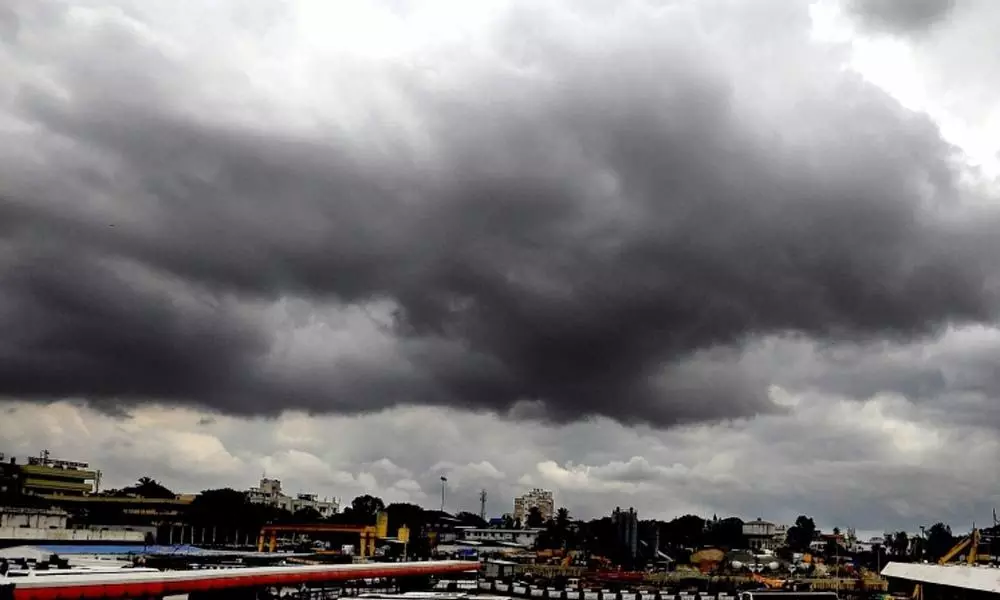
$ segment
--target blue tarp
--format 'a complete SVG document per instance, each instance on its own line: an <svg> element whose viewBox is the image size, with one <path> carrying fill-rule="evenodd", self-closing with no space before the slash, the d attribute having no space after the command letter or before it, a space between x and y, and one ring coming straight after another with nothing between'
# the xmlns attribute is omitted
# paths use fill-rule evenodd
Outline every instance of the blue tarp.
<svg viewBox="0 0 1000 600"><path fill-rule="evenodd" d="M203 549L189 545L144 545L140 544L134 545L84 545L68 544L64 545L54 544L34 544L33 547L52 553L60 555L99 554L107 555L118 554L137 554L148 555L157 554L168 555L172 554L179 555L199 555L214 554L218 552Z"/></svg>

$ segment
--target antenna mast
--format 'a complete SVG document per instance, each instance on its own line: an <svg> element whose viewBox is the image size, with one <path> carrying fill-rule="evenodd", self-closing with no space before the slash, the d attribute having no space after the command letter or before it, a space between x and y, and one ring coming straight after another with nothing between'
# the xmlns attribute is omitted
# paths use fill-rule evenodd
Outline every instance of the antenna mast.
<svg viewBox="0 0 1000 600"><path fill-rule="evenodd" d="M487 520L486 519L486 511L487 493L486 489L482 489L479 496L481 507L480 516L483 521Z"/></svg>

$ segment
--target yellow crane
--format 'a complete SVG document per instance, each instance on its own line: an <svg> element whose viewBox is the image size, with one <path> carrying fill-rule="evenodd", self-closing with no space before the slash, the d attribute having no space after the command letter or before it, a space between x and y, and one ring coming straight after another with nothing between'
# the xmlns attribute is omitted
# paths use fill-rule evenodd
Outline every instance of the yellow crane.
<svg viewBox="0 0 1000 600"><path fill-rule="evenodd" d="M938 564L946 564L967 548L966 562L970 565L976 565L978 558L978 551L981 539L981 534L979 529L974 527L970 535L962 539L938 560Z"/></svg>
<svg viewBox="0 0 1000 600"><path fill-rule="evenodd" d="M973 527L972 532L957 543L942 556L936 563L944 566L967 549L966 562L968 565L973 566L977 564L979 553L979 547L981 540L981 534L979 528ZM922 584L916 584L912 596L915 600L923 600L922 588Z"/></svg>

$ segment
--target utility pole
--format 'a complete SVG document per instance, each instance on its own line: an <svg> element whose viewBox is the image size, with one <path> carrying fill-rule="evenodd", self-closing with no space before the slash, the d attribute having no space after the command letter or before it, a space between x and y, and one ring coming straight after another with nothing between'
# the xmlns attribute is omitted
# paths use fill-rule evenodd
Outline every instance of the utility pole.
<svg viewBox="0 0 1000 600"><path fill-rule="evenodd" d="M487 491L483 488L480 493L479 500L480 498L481 509L480 516L483 521L486 521L486 513Z"/></svg>
<svg viewBox="0 0 1000 600"><path fill-rule="evenodd" d="M445 508L446 488L447 478L444 476L440 476L441 484L441 507L440 509L443 513Z"/></svg>

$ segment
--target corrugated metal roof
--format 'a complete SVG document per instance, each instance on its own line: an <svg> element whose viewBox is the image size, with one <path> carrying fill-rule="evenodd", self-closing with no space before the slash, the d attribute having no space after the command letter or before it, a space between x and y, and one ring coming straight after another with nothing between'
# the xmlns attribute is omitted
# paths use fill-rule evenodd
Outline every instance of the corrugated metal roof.
<svg viewBox="0 0 1000 600"><path fill-rule="evenodd" d="M881 572L882 576L917 582L1000 594L1000 569L982 566L917 564L890 562Z"/></svg>

